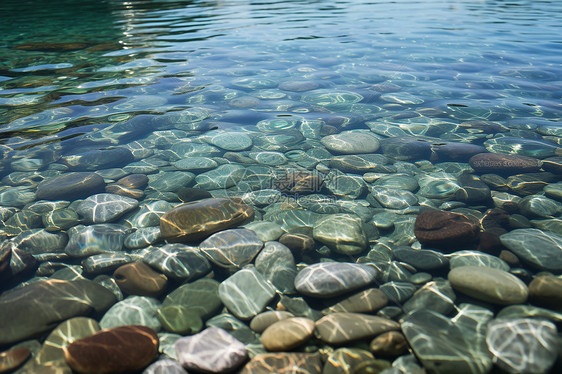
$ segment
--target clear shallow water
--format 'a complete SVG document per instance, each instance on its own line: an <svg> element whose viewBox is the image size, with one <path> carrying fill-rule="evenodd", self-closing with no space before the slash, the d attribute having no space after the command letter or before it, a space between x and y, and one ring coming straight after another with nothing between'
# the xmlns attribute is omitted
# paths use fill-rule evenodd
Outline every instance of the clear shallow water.
<svg viewBox="0 0 562 374"><path fill-rule="evenodd" d="M229 147L185 156L206 156L243 166L260 164L266 177L285 168L315 169L331 185L327 203L353 201L371 206L368 213L359 212L363 220L384 209L366 197L371 184L381 176L346 171L350 179L337 179L325 154L314 154L314 149L326 150L320 138L346 130L371 131L384 147L374 152L398 161L395 169L373 169L376 173L391 174L399 172L438 179L444 176L434 174L445 170L455 176L463 168L470 171L460 143L486 147L487 151L518 154L544 159L562 154L560 122L562 110L562 4L556 1L286 1L282 2L208 1L66 1L48 2L7 0L0 5L0 33L0 127L2 194L0 205L14 213L33 201L38 182L71 170L99 171L109 182L134 171L152 176L144 203L156 198L178 203L176 187L156 189L157 172L183 170L176 162L185 157L166 153L176 142L209 144L216 129L227 132ZM495 204L488 202L460 202L445 183L430 191L412 189L419 200L414 206L470 209L483 213ZM432 156L414 156L409 148L384 149L390 138L405 136L429 136L432 143L454 142L453 151L432 151ZM253 190L277 188L271 181L251 182L232 175L234 182L223 188L193 180L187 184L211 191L214 196L241 196ZM134 150L134 160L107 161L99 168L73 164L83 152L113 149L120 146ZM371 244L384 243L419 246L409 225L404 235L379 223L378 234L369 238ZM549 205L548 215L538 216L536 207L515 212L529 219L553 220L549 225L533 225L560 235L558 220L562 209ZM518 197L544 194L544 186L560 182L560 173L548 177L535 175L533 181L543 182L540 188L521 191L516 187L506 190ZM511 266L527 284L540 269L560 276L560 269L525 266ZM342 208L318 207L306 201L296 205L291 201L285 206L325 213L351 212ZM274 199L256 205L257 219L274 216ZM233 131L250 135L253 145L236 150ZM322 254L318 256L352 262L369 251L351 254ZM365 179L364 192L355 194L351 179ZM4 231L5 242L14 239L25 226ZM507 191L494 179L485 180L497 192ZM412 219L420 211L391 211ZM494 146L493 139L512 138L503 146ZM126 169L127 163L145 161L142 166ZM560 200L560 192L550 192L547 197ZM317 157L316 161L302 157L302 151ZM186 169L198 175L207 169ZM286 158L261 152L281 152ZM18 283L32 278L28 275L16 279ZM444 164L451 161L462 161L456 165ZM448 275L436 271L434 277Z"/></svg>

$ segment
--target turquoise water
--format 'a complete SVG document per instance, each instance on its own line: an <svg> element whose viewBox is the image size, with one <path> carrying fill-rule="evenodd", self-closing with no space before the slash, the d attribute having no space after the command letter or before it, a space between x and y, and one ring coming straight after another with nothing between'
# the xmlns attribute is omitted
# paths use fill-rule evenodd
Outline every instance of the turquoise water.
<svg viewBox="0 0 562 374"><path fill-rule="evenodd" d="M494 370L487 350L477 346L486 336L479 325L456 333L473 337L454 349L469 362L467 370L435 364L437 353L411 338L411 334L428 334L429 345L441 352L448 343L430 334L436 319L465 314L481 323L504 316L520 319L538 315L559 324L562 301L546 301L540 291L521 301L490 300L453 285L458 297L436 317L407 314L425 307L423 302L405 307L415 291L435 281L441 294L449 267L421 269L416 260L396 248L435 249L449 262L494 267L517 277L526 289L540 275L547 276L546 285L557 283L562 273L562 224L562 3L554 0L536 1L401 0L279 1L23 1L3 0L0 5L0 217L1 223L0 272L3 292L40 279L112 276L115 264L101 264L102 271L84 272L85 255L74 256L66 243L79 227L101 222L123 225L120 246L92 235L85 247L99 240L105 247L91 255L109 252L131 255L118 264L140 260L165 244L161 237L139 229L159 227L158 216L197 193L186 188L208 191L214 197L239 197L255 209L255 221L271 221L284 232L304 234L315 239L313 254L294 254L294 270L325 261L371 263L380 272L376 282L391 300L385 309L368 311L400 322L411 351L384 358L397 374L424 367L430 372L487 372L515 366L504 362L494 347ZM84 218L79 199L41 205L37 186L42 182L75 171L99 174L108 185L130 174L148 175L148 185L126 192L142 208L91 222ZM454 212L479 222L477 243L425 243L414 230L415 218L429 207ZM554 343L525 349L551 372L559 372L560 358ZM342 237L327 239L319 233L321 220L332 214L343 214L353 232L328 228ZM12 249L12 263L8 266L2 256L15 245L33 258L33 264L19 265ZM488 209L501 208L506 218L495 226L487 223ZM305 293L279 291L262 309L276 309L280 295L297 298ZM306 189L294 191L292 178L314 175ZM133 216L149 204L158 214L156 221ZM324 351L330 344L315 340L299 352ZM215 280L222 283L233 273L213 266ZM264 349L253 340L244 341L252 357ZM64 210L58 227L45 218L57 210ZM314 320L323 308L308 299L312 311L304 314ZM187 280L175 279L156 303ZM0 343L1 351L36 336ZM523 156L515 159L489 159L489 153ZM132 246L130 236L138 231L147 236ZM536 342L540 333L523 330L522 335ZM344 344L368 352L368 344ZM330 136L356 133L352 140ZM533 250L548 247L544 257ZM470 158L480 153L487 154L479 161ZM45 335L38 335L37 344L44 344ZM498 286L495 294L510 293ZM123 295L113 281L116 296Z"/></svg>

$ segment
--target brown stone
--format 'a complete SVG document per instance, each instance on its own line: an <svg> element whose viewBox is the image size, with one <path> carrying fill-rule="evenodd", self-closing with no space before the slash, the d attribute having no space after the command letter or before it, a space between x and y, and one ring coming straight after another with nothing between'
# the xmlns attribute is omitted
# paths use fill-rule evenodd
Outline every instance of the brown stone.
<svg viewBox="0 0 562 374"><path fill-rule="evenodd" d="M442 248L452 246L451 250L456 250L460 244L461 247L468 243L473 242L478 238L479 228L479 223L471 220L462 214L438 210L430 210L420 213L417 217L414 227L414 232L417 239L424 245Z"/></svg>
<svg viewBox="0 0 562 374"><path fill-rule="evenodd" d="M110 184L105 187L105 192L131 198L138 199L142 199L144 196L144 191L139 189L129 188L116 184Z"/></svg>
<svg viewBox="0 0 562 374"><path fill-rule="evenodd" d="M185 187L179 189L176 193L179 199L184 203L205 199L213 197L208 191L198 188L189 188Z"/></svg>
<svg viewBox="0 0 562 374"><path fill-rule="evenodd" d="M80 373L102 374L109 373L124 373L142 370L156 358L158 354L159 339L155 331L145 326L128 325L105 330L75 341L64 348L65 360L72 369Z"/></svg>
<svg viewBox="0 0 562 374"><path fill-rule="evenodd" d="M168 277L155 271L143 262L134 262L123 265L116 269L113 275L118 285L123 292L130 295L136 295L154 297L158 297L166 287Z"/></svg>
<svg viewBox="0 0 562 374"><path fill-rule="evenodd" d="M502 250L499 255L498 257L508 263L510 266L515 267L519 265L520 261L518 257L512 252L507 250Z"/></svg>
<svg viewBox="0 0 562 374"><path fill-rule="evenodd" d="M286 246L294 253L299 253L312 251L315 247L315 243L313 238L309 236L304 234L294 233L287 233L282 235L279 239L280 243Z"/></svg>
<svg viewBox="0 0 562 374"><path fill-rule="evenodd" d="M405 336L401 332L397 331L390 331L382 334L374 338L371 342L369 348L370 352L374 354L375 357L394 357L402 355L408 353L408 345Z"/></svg>
<svg viewBox="0 0 562 374"><path fill-rule="evenodd" d="M315 327L314 321L310 319L301 317L295 317L281 320L272 324L263 331L261 338L261 342L268 351L289 351L301 345L307 341L312 337Z"/></svg>
<svg viewBox="0 0 562 374"><path fill-rule="evenodd" d="M235 198L210 198L182 204L165 213L160 220L160 224L161 234L164 239L170 242L193 242L202 240L216 232L235 227L250 221L254 215L254 211L252 207L244 203L241 199Z"/></svg>
<svg viewBox="0 0 562 374"><path fill-rule="evenodd" d="M557 310L562 310L562 278L551 276L545 275L547 276L539 276L533 279L533 280L529 285L529 300L533 304Z"/></svg>
<svg viewBox="0 0 562 374"><path fill-rule="evenodd" d="M116 183L116 184L130 189L141 189L147 186L149 180L147 176L144 174L132 174L119 179Z"/></svg>
<svg viewBox="0 0 562 374"><path fill-rule="evenodd" d="M31 356L31 352L28 348L24 347L17 347L4 352L0 353L0 373L6 373L10 372L19 367Z"/></svg>
<svg viewBox="0 0 562 374"><path fill-rule="evenodd" d="M470 166L478 173L492 173L504 175L510 175L514 174L538 172L540 169L540 160L530 157L518 155L491 153L481 153L471 157L469 161Z"/></svg>

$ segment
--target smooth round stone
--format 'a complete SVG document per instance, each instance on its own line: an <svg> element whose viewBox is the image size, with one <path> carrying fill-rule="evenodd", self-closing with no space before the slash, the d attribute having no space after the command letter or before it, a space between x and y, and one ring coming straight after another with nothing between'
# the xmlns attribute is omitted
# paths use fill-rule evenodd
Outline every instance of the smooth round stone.
<svg viewBox="0 0 562 374"><path fill-rule="evenodd" d="M369 347L369 351L376 357L396 357L408 353L408 345L407 341L405 337L401 332L397 331L388 331L374 338L370 343Z"/></svg>
<svg viewBox="0 0 562 374"><path fill-rule="evenodd" d="M94 150L74 155L62 157L62 162L74 170L96 170L112 168L122 166L134 161L134 157L129 149L118 147L116 148L98 150Z"/></svg>
<svg viewBox="0 0 562 374"><path fill-rule="evenodd" d="M39 364L46 364L58 361L64 361L64 353L63 348L75 341L94 334L100 330L98 322L94 319L83 317L76 317L65 321L57 326L48 336L45 340L41 349L35 356L35 362Z"/></svg>
<svg viewBox="0 0 562 374"><path fill-rule="evenodd" d="M378 154L371 154L347 155L336 156L329 159L329 167L345 172L357 174L372 173L386 173L395 171L391 165L389 165L389 159L385 156Z"/></svg>
<svg viewBox="0 0 562 374"><path fill-rule="evenodd" d="M313 231L313 238L321 242L337 253L349 255L356 255L364 251L367 247L367 238L362 226L362 222L360 218L347 214L333 214L319 220L314 226Z"/></svg>
<svg viewBox="0 0 562 374"><path fill-rule="evenodd" d="M562 182L557 182L559 183L553 183L549 184L544 187L544 192L546 197L559 201L562 201Z"/></svg>
<svg viewBox="0 0 562 374"><path fill-rule="evenodd" d="M323 309L322 313L326 314L342 312L367 313L373 313L386 306L388 302L388 298L385 293L378 289L374 288L370 288L355 293L349 296L346 295L334 300L330 300L330 305Z"/></svg>
<svg viewBox="0 0 562 374"><path fill-rule="evenodd" d="M209 170L218 167L218 163L214 160L210 158L204 157L189 157L173 162L172 165L178 169L183 170L194 171Z"/></svg>
<svg viewBox="0 0 562 374"><path fill-rule="evenodd" d="M75 341L63 349L66 361L71 368L77 372L94 374L130 372L143 369L158 356L159 339L155 331L145 326L123 326L101 331L89 336Z"/></svg>
<svg viewBox="0 0 562 374"><path fill-rule="evenodd" d="M172 209L172 204L166 201L161 200L157 200L141 204L138 210L130 216L124 219L129 223L131 227L139 229L139 228L143 228L157 226L159 229L160 222L160 218L167 212Z"/></svg>
<svg viewBox="0 0 562 374"><path fill-rule="evenodd" d="M274 323L265 329L262 334L260 339L265 348L269 351L289 351L302 345L312 337L315 328L315 324L313 320L307 318L297 317L282 320Z"/></svg>
<svg viewBox="0 0 562 374"><path fill-rule="evenodd" d="M362 339L371 338L388 331L399 330L401 325L391 320L366 314L354 313L332 313L316 321L316 330L321 340L326 343L337 345L351 342Z"/></svg>
<svg viewBox="0 0 562 374"><path fill-rule="evenodd" d="M187 374L187 371L183 368L179 362L173 359L160 359L147 367L142 373L145 374Z"/></svg>
<svg viewBox="0 0 562 374"><path fill-rule="evenodd" d="M414 227L414 232L417 239L424 245L432 247L446 248L450 250L462 245L473 242L477 239L479 230L479 224L470 220L465 216L461 214L439 210L427 210L419 214L416 219Z"/></svg>
<svg viewBox="0 0 562 374"><path fill-rule="evenodd" d="M380 186L375 186L371 189L371 193L376 200L385 208L400 210L401 209L405 209L411 206L418 204L418 198L412 192L405 190L396 189L392 189Z"/></svg>
<svg viewBox="0 0 562 374"><path fill-rule="evenodd" d="M36 194L28 188L24 186L18 186L16 187L8 188L1 192L0 193L0 205L10 207L22 207L36 199Z"/></svg>
<svg viewBox="0 0 562 374"><path fill-rule="evenodd" d="M68 231L69 239L67 246L65 248L65 253L72 257L87 257L91 255L120 251L123 247L124 237L128 230L125 226L114 224L98 224L87 226L75 226Z"/></svg>
<svg viewBox="0 0 562 374"><path fill-rule="evenodd" d="M259 374L282 373L291 373L289 372L308 374L321 374L323 371L323 365L320 354L316 353L313 354L307 353L279 352L277 353L260 353L256 355L240 370L239 374Z"/></svg>
<svg viewBox="0 0 562 374"><path fill-rule="evenodd" d="M208 142L215 146L223 149L229 151L241 151L251 147L253 143L251 137L241 132L226 132L213 135L208 135L209 137Z"/></svg>
<svg viewBox="0 0 562 374"><path fill-rule="evenodd" d="M248 155L249 157L260 164L272 166L276 166L284 164L288 161L287 157L283 153L270 151L270 152L265 151L263 152L250 152Z"/></svg>
<svg viewBox="0 0 562 374"><path fill-rule="evenodd" d="M266 305L272 300L276 293L272 285L253 267L247 267L238 271L221 283L218 289L219 297L222 302L234 316L243 320L249 319L262 312Z"/></svg>
<svg viewBox="0 0 562 374"><path fill-rule="evenodd" d="M509 273L501 270L486 267L472 266L463 266L452 269L449 273L448 279L454 289L470 296L476 299L495 304L502 305L521 304L526 302L528 295L528 288L520 279Z"/></svg>
<svg viewBox="0 0 562 374"><path fill-rule="evenodd" d="M187 283L182 285L167 295L161 307L176 306L181 305L198 313L204 320L216 314L222 306L222 303L218 295L218 290L219 284L216 280L208 278L202 278L191 283Z"/></svg>
<svg viewBox="0 0 562 374"><path fill-rule="evenodd" d="M235 338L247 345L250 350L249 354L259 351L263 351L261 344L259 347L255 347L256 344L259 344L258 335L251 330L246 324L232 315L227 313L222 313L210 319L206 323L207 327L217 327L225 330Z"/></svg>
<svg viewBox="0 0 562 374"><path fill-rule="evenodd" d="M510 175L524 173L532 173L540 171L540 161L535 158L517 155L496 153L481 153L471 157L469 161L470 166L478 173L482 174L489 173L504 175Z"/></svg>
<svg viewBox="0 0 562 374"><path fill-rule="evenodd" d="M100 321L100 326L103 330L120 326L133 325L140 325L149 327L157 332L161 329L161 325L157 318L157 312L160 306L160 302L153 298L138 296L130 296L113 305L104 315Z"/></svg>
<svg viewBox="0 0 562 374"><path fill-rule="evenodd" d="M31 254L38 254L52 252L63 252L68 240L67 236L63 233L51 233L43 229L30 229L32 230L27 230L21 233L11 240L17 245L18 249L23 250Z"/></svg>
<svg viewBox="0 0 562 374"><path fill-rule="evenodd" d="M246 170L243 166L234 164L224 164L210 171L197 175L195 179L197 183L195 187L207 190L224 189L236 186L239 181L244 177Z"/></svg>
<svg viewBox="0 0 562 374"><path fill-rule="evenodd" d="M562 271L562 237L555 234L531 228L525 229L517 229L500 236L501 243L517 255L522 261L526 262L539 269L557 272Z"/></svg>
<svg viewBox="0 0 562 374"><path fill-rule="evenodd" d="M117 180L116 184L127 188L136 189L141 189L147 186L149 179L145 174L131 174Z"/></svg>
<svg viewBox="0 0 562 374"><path fill-rule="evenodd" d="M317 90L309 91L301 97L301 101L311 104L332 108L339 108L340 106L347 107L352 104L357 103L363 100L363 96L353 92L347 91L337 91L326 89L319 89Z"/></svg>
<svg viewBox="0 0 562 374"><path fill-rule="evenodd" d="M213 197L208 191L198 188L190 188L184 187L177 191L176 193L179 199L184 203L200 200Z"/></svg>
<svg viewBox="0 0 562 374"><path fill-rule="evenodd" d="M297 270L293 256L289 248L278 242L267 242L264 247L255 259L255 264L256 268L267 280L271 282L280 293L294 293L294 280L297 274Z"/></svg>
<svg viewBox="0 0 562 374"><path fill-rule="evenodd" d="M21 366L31 356L31 352L29 348L25 347L16 347L0 353L0 373L8 373L13 371Z"/></svg>
<svg viewBox="0 0 562 374"><path fill-rule="evenodd" d="M279 239L285 232L281 226L276 223L267 221L255 221L245 225L244 228L254 231L258 237L262 242L273 241Z"/></svg>
<svg viewBox="0 0 562 374"><path fill-rule="evenodd" d="M185 369L199 372L222 373L234 371L244 363L247 359L248 355L244 344L237 340L224 330L216 327L210 327L197 334L178 339L175 344L177 358Z"/></svg>
<svg viewBox="0 0 562 374"><path fill-rule="evenodd" d="M433 172L435 173L424 174L420 174L418 181L420 188L417 193L422 196L431 199L451 199L456 195L461 187L458 182L456 177L448 173L440 172Z"/></svg>
<svg viewBox="0 0 562 374"><path fill-rule="evenodd" d="M168 159L171 161L184 158L201 156L206 157L212 157L220 155L222 151L212 145L206 144L187 142L176 142L169 148L170 154Z"/></svg>
<svg viewBox="0 0 562 374"><path fill-rule="evenodd" d="M535 277L529 285L529 298L530 302L536 305L543 306L555 310L562 310L562 279L558 277L544 275Z"/></svg>
<svg viewBox="0 0 562 374"><path fill-rule="evenodd" d="M89 257L82 261L82 266L85 272L91 274L97 274L109 272L114 270L120 266L125 264L131 261L131 257L127 254L123 253L109 253L105 254L94 255Z"/></svg>
<svg viewBox="0 0 562 374"><path fill-rule="evenodd" d="M103 192L105 187L104 179L96 173L82 172L73 172L45 180L37 186L36 198L39 200L73 200L90 196L96 193Z"/></svg>
<svg viewBox="0 0 562 374"><path fill-rule="evenodd" d="M205 239L199 246L201 250L208 258L212 262L220 267L229 268L241 268L250 263L263 247L263 243L258 237L254 231L241 228L239 229L230 229L218 232Z"/></svg>
<svg viewBox="0 0 562 374"><path fill-rule="evenodd" d="M78 204L75 211L88 223L104 223L114 221L126 213L134 209L138 206L138 201L134 199L113 194L108 194L104 193L91 196Z"/></svg>
<svg viewBox="0 0 562 374"><path fill-rule="evenodd" d="M143 257L143 261L168 277L173 279L187 281L193 280L202 277L211 271L211 265L204 254L197 247L191 247L177 243L175 244L168 244L161 247L154 247Z"/></svg>
<svg viewBox="0 0 562 374"><path fill-rule="evenodd" d="M432 280L433 276L429 273L423 272L418 272L409 277L408 281L416 285L422 285Z"/></svg>
<svg viewBox="0 0 562 374"><path fill-rule="evenodd" d="M143 262L135 262L123 265L116 269L113 275L120 289L126 294L153 297L158 297L163 291L167 284L167 280L166 276L155 271Z"/></svg>
<svg viewBox="0 0 562 374"><path fill-rule="evenodd" d="M385 187L393 189L399 189L406 190L412 192L416 191L419 187L417 180L413 177L407 174L393 174L389 175L386 175L376 179L373 183L373 186L378 186Z"/></svg>
<svg viewBox="0 0 562 374"><path fill-rule="evenodd" d="M216 232L240 225L252 219L254 214L254 210L239 199L213 198L201 200L182 204L165 213L160 220L160 227L162 236L165 240L173 242L183 242L198 241L207 237Z"/></svg>
<svg viewBox="0 0 562 374"><path fill-rule="evenodd" d="M157 191L162 193L167 192L175 192L184 186L189 185L194 178L194 174L184 171L161 171L157 174L149 175L149 185L147 191Z"/></svg>
<svg viewBox="0 0 562 374"><path fill-rule="evenodd" d="M162 240L162 238L159 227L143 227L145 228L140 228L135 231L127 236L124 241L124 246L128 249L137 249L146 247Z"/></svg>
<svg viewBox="0 0 562 374"><path fill-rule="evenodd" d="M458 251L453 253L450 258L450 268L452 269L463 266L481 266L501 270L506 272L510 270L510 266L506 262L499 258L491 255L480 252L466 250L468 251Z"/></svg>
<svg viewBox="0 0 562 374"><path fill-rule="evenodd" d="M539 193L550 183L558 180L553 174L546 172L541 172L537 173L531 173L514 175L507 178L505 183L510 192L525 196Z"/></svg>
<svg viewBox="0 0 562 374"><path fill-rule="evenodd" d="M541 140L529 139L514 137L500 137L498 138L490 139L485 141L484 145L488 151L498 153L503 153L520 155L537 158L545 158L555 156L557 151L559 148L557 144Z"/></svg>
<svg viewBox="0 0 562 374"><path fill-rule="evenodd" d="M97 283L84 279L69 281L52 279L54 280L39 280L1 295L0 300L0 344L4 345L17 342L52 329L54 324L76 316L86 315L94 310L99 313L103 312L115 303L116 299L112 292ZM33 311L33 313L22 313L22 311Z"/></svg>
<svg viewBox="0 0 562 374"><path fill-rule="evenodd" d="M562 203L548 198L544 196L536 195L531 195L523 198L519 203L519 207L522 214L527 217L537 217L550 218L559 215L562 211Z"/></svg>
<svg viewBox="0 0 562 374"><path fill-rule="evenodd" d="M286 246L295 254L300 254L311 251L316 247L315 243L313 238L309 236L304 234L294 233L287 233L282 235L279 239L280 243Z"/></svg>
<svg viewBox="0 0 562 374"><path fill-rule="evenodd" d="M203 322L200 315L197 312L182 305L172 305L163 307L158 310L158 317L164 330L182 335L189 335L200 332L203 327Z"/></svg>
<svg viewBox="0 0 562 374"><path fill-rule="evenodd" d="M398 305L402 304L406 301L411 298L414 293L417 289L415 285L409 282L399 281L390 281L380 286L379 288L387 297L390 301Z"/></svg>
<svg viewBox="0 0 562 374"><path fill-rule="evenodd" d="M547 373L557 359L559 352L557 348L559 339L556 326L552 322L532 319L497 319L489 322L486 342L490 351L494 356L496 365L510 373Z"/></svg>
<svg viewBox="0 0 562 374"><path fill-rule="evenodd" d="M262 333L266 328L275 323L282 320L290 318L295 317L292 313L285 311L266 311L261 313L260 313L253 318L250 323L250 328L254 331L258 333Z"/></svg>
<svg viewBox="0 0 562 374"><path fill-rule="evenodd" d="M556 157L550 157L542 160L542 168L546 171L556 174L562 174L562 157L558 156Z"/></svg>
<svg viewBox="0 0 562 374"><path fill-rule="evenodd" d="M66 208L61 209L56 209L47 213L44 213L41 218L43 222L43 225L47 231L53 231L64 230L76 225L80 222L80 218L74 209Z"/></svg>
<svg viewBox="0 0 562 374"><path fill-rule="evenodd" d="M321 139L322 144L330 151L341 154L352 154L375 153L379 148L380 144L378 139L374 136L364 132L342 132L342 133L326 136Z"/></svg>
<svg viewBox="0 0 562 374"><path fill-rule="evenodd" d="M421 309L408 314L402 319L401 329L414 353L416 358L422 364L424 369L434 373L475 373L482 374L489 373L493 367L492 358L487 348L483 343L485 338L485 325L493 316L491 312L483 308L470 305L466 308L462 308L453 320L435 311Z"/></svg>
<svg viewBox="0 0 562 374"><path fill-rule="evenodd" d="M110 184L105 187L105 192L109 194L113 194L129 198L136 199L140 199L144 197L144 191L139 189L132 189L121 186L114 184Z"/></svg>
<svg viewBox="0 0 562 374"><path fill-rule="evenodd" d="M327 262L325 263L318 263L307 266L299 271L295 279L295 286L298 292L307 296L328 298L341 295L365 286L370 284L376 279L377 271L373 267L366 265L350 263L346 263Z"/></svg>
<svg viewBox="0 0 562 374"><path fill-rule="evenodd" d="M416 268L416 269L428 271L446 267L449 263L448 259L440 253L432 250L419 250L411 248L407 246L401 246L392 250L392 253L397 260L408 263Z"/></svg>

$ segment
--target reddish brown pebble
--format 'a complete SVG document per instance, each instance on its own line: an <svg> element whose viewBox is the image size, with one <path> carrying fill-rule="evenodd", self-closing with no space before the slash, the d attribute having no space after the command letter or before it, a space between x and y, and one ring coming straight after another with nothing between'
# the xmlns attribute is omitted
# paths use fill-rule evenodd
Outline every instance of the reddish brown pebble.
<svg viewBox="0 0 562 374"><path fill-rule="evenodd" d="M160 295L164 289L167 283L167 278L166 276L155 271L143 262L135 262L123 265L116 269L113 275L118 285L123 292L130 295L138 295L143 296L156 297Z"/></svg>
<svg viewBox="0 0 562 374"><path fill-rule="evenodd" d="M118 180L115 184L131 189L141 189L145 187L148 183L149 179L148 178L145 174L132 174Z"/></svg>
<svg viewBox="0 0 562 374"><path fill-rule="evenodd" d="M457 250L459 245L463 246L477 239L480 227L478 222L474 222L462 214L439 210L427 210L419 214L415 221L414 230L415 235L422 244L441 248L449 246L451 250Z"/></svg>
<svg viewBox="0 0 562 374"><path fill-rule="evenodd" d="M75 341L63 348L66 362L76 372L87 374L124 373L142 370L156 358L158 354L159 339L155 331L146 326L128 325L100 331L87 337Z"/></svg>
<svg viewBox="0 0 562 374"><path fill-rule="evenodd" d="M17 347L4 352L0 353L0 373L8 373L22 365L30 356L31 352L28 348L24 347Z"/></svg>
<svg viewBox="0 0 562 374"><path fill-rule="evenodd" d="M395 331L389 331L378 336L371 341L369 349L374 356L377 357L381 356L386 357L394 357L402 355L408 352L408 345L405 336L401 332Z"/></svg>

